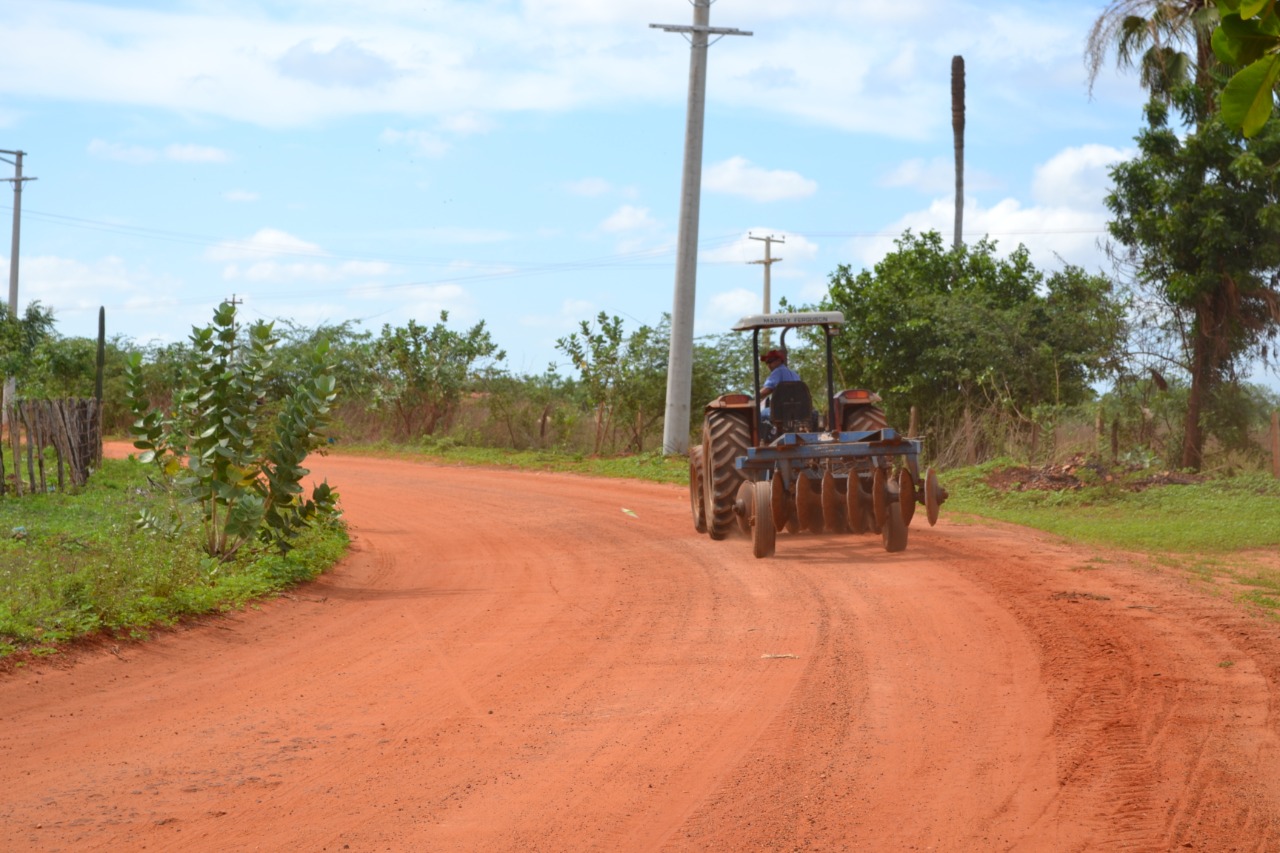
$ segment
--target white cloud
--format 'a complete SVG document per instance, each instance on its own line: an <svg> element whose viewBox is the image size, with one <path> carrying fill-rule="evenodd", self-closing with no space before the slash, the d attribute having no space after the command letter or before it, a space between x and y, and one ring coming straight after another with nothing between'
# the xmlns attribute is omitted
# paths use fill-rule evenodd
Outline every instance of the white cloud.
<svg viewBox="0 0 1280 853"><path fill-rule="evenodd" d="M702 184L704 190L743 197L763 202L800 198L811 196L817 189L817 183L804 177L797 172L782 170L767 170L753 165L745 158L735 156L726 161L712 165L704 171Z"/></svg>
<svg viewBox="0 0 1280 853"><path fill-rule="evenodd" d="M229 161L230 157L224 150L213 147L190 144L170 144L161 151L149 147L110 142L99 139L95 139L90 142L87 150L93 156L103 159L139 165L149 164L161 159L187 163L224 163Z"/></svg>
<svg viewBox="0 0 1280 853"><path fill-rule="evenodd" d="M138 146L131 146L94 139L88 144L88 154L102 159L139 165L150 163L156 161L159 155L154 149Z"/></svg>
<svg viewBox="0 0 1280 853"><path fill-rule="evenodd" d="M466 112L450 116L446 116L441 122L442 129L459 136L466 136L490 132L496 127L496 123L488 117L474 112Z"/></svg>
<svg viewBox="0 0 1280 853"><path fill-rule="evenodd" d="M448 142L436 134L429 131L417 130L402 131L391 129L385 129L379 137L386 144L407 146L422 156L434 158L440 157L447 153L450 147Z"/></svg>
<svg viewBox="0 0 1280 853"><path fill-rule="evenodd" d="M1100 210L1063 207L1023 206L1017 199L1007 198L990 207L984 207L972 200L966 202L963 223L965 243L973 243L986 235L997 241L999 253L1006 254L1020 244L1026 245L1035 264L1042 268L1057 268L1060 264L1058 258L1094 271L1107 265L1098 241L1105 238L1106 216ZM894 249L893 240L909 228L916 233L933 230L943 235L944 243L949 245L954 229L954 205L951 199L934 200L928 209L907 214L885 228L883 236L855 238L850 249L868 268Z"/></svg>
<svg viewBox="0 0 1280 853"><path fill-rule="evenodd" d="M963 217L964 240L970 244L987 235L996 241L1002 255L1022 244L1031 252L1034 264L1042 268L1056 268L1061 260L1093 270L1110 268L1100 244L1106 240L1106 226L1109 216L1103 201L1111 185L1107 172L1110 165L1130 157L1132 153L1101 145L1086 145L1062 150L1034 169L1033 205L1029 206L1009 196L988 207L971 197L966 199ZM856 238L850 249L868 268L894 249L893 240L909 228L916 233L935 229L950 243L954 227L954 198L936 198L927 209L911 212L886 227L881 236Z"/></svg>
<svg viewBox="0 0 1280 853"><path fill-rule="evenodd" d="M373 87L394 79L398 72L394 63L373 50L358 45L351 38L345 38L329 48L317 47L312 39L308 39L289 47L275 63L276 68L285 76L305 81L323 87L341 86L357 88Z"/></svg>
<svg viewBox="0 0 1280 853"><path fill-rule="evenodd" d="M228 191L223 194L223 198L231 202L253 202L259 200L259 193L240 189L234 189Z"/></svg>
<svg viewBox="0 0 1280 853"><path fill-rule="evenodd" d="M904 161L879 179L879 185L887 187L904 187L928 193L953 192L955 181L954 158L935 157L930 159L914 158ZM966 165L964 177L966 193L999 189L1003 184L998 178Z"/></svg>
<svg viewBox="0 0 1280 853"><path fill-rule="evenodd" d="M658 223L651 216L648 208L638 207L631 205L623 205L613 213L599 226L603 232L615 233L655 228Z"/></svg>
<svg viewBox="0 0 1280 853"><path fill-rule="evenodd" d="M570 194L588 197L593 197L603 195L611 191L612 187L608 181L597 177L589 177L567 183L565 187Z"/></svg>
<svg viewBox="0 0 1280 853"><path fill-rule="evenodd" d="M173 144L165 147L165 157L170 160L180 162L203 163L224 163L229 161L230 157L224 150L214 147L189 144Z"/></svg>
<svg viewBox="0 0 1280 853"><path fill-rule="evenodd" d="M761 313L763 308L763 290L752 290L744 288L737 288L712 294L703 304L703 310L695 317L695 335L718 335L729 331L734 323L744 316Z"/></svg>
<svg viewBox="0 0 1280 853"><path fill-rule="evenodd" d="M263 228L245 240L223 242L205 252L206 259L214 261L231 261L249 259L254 260L279 255L305 255L322 256L326 254L319 246L277 229Z"/></svg>
<svg viewBox="0 0 1280 853"><path fill-rule="evenodd" d="M688 8L681 3L665 15L639 0L534 0L519 5L437 0L431 3L311 4L305 16L271 15L251 4L193 4L156 10L57 0L42 0L5 15L6 49L0 56L0 92L127 107L157 107L274 127L304 125L351 115L438 116L447 133L477 133L488 125L476 115L637 103L683 104L687 89L688 47L684 38L648 28L654 19L686 26ZM748 0L714 12L713 24L757 30L753 37L722 39L709 70L708 97L715 102L806 119L824 126L920 139L945 120L937 104L946 87L945 73L925 72L969 47L997 57L1003 78L1055 78L1068 63L1079 80L1079 26L1089 21L1087 11L1050 25L995 6L926 2L889 8L874 3L803 0L782 4ZM925 19L947 33L946 44L929 41L917 21ZM781 96L761 99L762 85Z"/></svg>
<svg viewBox="0 0 1280 853"><path fill-rule="evenodd" d="M1064 150L1036 169L1033 184L1033 197L1038 204L1053 207L1102 208L1102 201L1112 185L1108 174L1110 167L1135 156L1133 151L1124 151L1105 145L1091 144Z"/></svg>
<svg viewBox="0 0 1280 853"><path fill-rule="evenodd" d="M225 267L223 273L224 280L254 283L289 283L302 282L314 284L332 284L357 279L385 275L391 270L390 265L379 262L349 262L338 264L331 264L320 262L281 262L273 260L264 260L249 264L243 268L237 264L231 264Z"/></svg>

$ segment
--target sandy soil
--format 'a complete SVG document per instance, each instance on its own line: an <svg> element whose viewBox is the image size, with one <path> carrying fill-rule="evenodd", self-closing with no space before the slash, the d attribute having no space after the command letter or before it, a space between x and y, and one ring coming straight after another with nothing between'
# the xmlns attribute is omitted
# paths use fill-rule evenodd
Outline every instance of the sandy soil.
<svg viewBox="0 0 1280 853"><path fill-rule="evenodd" d="M1132 559L1068 547L1022 529L917 520L906 553L886 554L877 537L780 535L776 558L755 561L744 538L715 542L693 532L683 488L329 456L314 465L341 491L355 539L350 557L321 580L278 600L136 644L109 645L67 661L28 666L0 678L0 850L861 851L1264 851L1280 849L1280 755L1277 748L1280 629L1191 581Z"/></svg>

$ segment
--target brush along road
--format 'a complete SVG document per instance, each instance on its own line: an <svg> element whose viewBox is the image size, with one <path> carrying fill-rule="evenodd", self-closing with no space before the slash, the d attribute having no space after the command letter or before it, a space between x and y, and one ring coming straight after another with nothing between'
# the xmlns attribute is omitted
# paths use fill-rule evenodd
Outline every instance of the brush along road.
<svg viewBox="0 0 1280 853"><path fill-rule="evenodd" d="M743 850L1280 850L1280 628L1149 564L1062 546L1026 530L942 521L919 530L905 553L888 553L874 537L799 536L770 560L744 559L743 549L689 534L689 503L683 487L332 456L311 461L341 492L354 537L352 555L324 578L279 599L138 644L111 645L5 672L0 683L0 850L428 850L432 851Z"/></svg>

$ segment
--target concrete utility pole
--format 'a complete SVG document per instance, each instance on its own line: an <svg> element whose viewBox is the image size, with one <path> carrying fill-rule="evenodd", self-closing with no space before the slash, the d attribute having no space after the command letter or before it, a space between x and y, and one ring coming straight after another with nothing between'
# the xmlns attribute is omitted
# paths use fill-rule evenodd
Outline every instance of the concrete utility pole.
<svg viewBox="0 0 1280 853"><path fill-rule="evenodd" d="M749 234L749 239L765 242L765 256L763 260L748 261L752 264L764 264L763 313L768 314L771 310L771 265L784 259L780 257L775 258L771 256L771 242L777 242L785 245L785 238L771 236L759 237Z"/></svg>
<svg viewBox="0 0 1280 853"><path fill-rule="evenodd" d="M764 264L763 313L767 314L771 312L771 267L774 262L784 260L780 257L774 259L771 255L771 243L775 241L781 243L785 243L785 239L772 236L759 237L749 234L749 239L763 241L765 245L765 256L764 260L750 261L751 264ZM764 329L761 336L764 349L769 350L771 343L770 330Z"/></svg>
<svg viewBox="0 0 1280 853"><path fill-rule="evenodd" d="M683 167L674 301L672 315L663 446L664 454L683 454L688 451L691 407L693 332L705 97L708 36L740 35L751 36L752 32L729 28L709 27L709 11L712 0L691 0L694 10L693 26L650 24L651 28L684 34L691 44L691 53L685 146Z"/></svg>
<svg viewBox="0 0 1280 853"><path fill-rule="evenodd" d="M22 186L25 181L37 179L33 177L22 177L22 162L25 152L20 151L0 150L1 160L15 166L15 177L0 180L11 181L14 185L13 219L9 277L8 310L11 318L18 318L18 283ZM3 420L7 422L8 410L14 398L16 389L16 377L8 376L5 381L3 399Z"/></svg>

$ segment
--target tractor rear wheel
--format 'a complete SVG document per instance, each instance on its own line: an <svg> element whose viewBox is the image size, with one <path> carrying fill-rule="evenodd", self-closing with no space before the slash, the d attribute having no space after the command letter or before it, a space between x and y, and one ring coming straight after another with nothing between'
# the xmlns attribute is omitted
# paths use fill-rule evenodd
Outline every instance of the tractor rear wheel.
<svg viewBox="0 0 1280 853"><path fill-rule="evenodd" d="M725 539L735 522L735 507L738 490L744 479L735 465L735 459L746 454L750 441L750 424L741 413L721 410L708 412L704 420L703 435L704 502L707 531L713 540Z"/></svg>
<svg viewBox="0 0 1280 853"><path fill-rule="evenodd" d="M702 446L696 446L690 449L689 482L689 490L690 504L695 530L699 533L707 533L706 512L704 493L703 450Z"/></svg>

